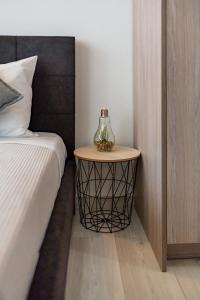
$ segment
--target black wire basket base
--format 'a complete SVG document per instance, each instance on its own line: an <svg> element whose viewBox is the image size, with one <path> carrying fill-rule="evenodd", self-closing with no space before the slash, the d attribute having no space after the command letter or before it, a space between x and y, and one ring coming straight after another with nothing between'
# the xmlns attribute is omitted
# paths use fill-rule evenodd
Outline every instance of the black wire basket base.
<svg viewBox="0 0 200 300"><path fill-rule="evenodd" d="M106 210L102 211L98 210L100 211L95 211L88 213L84 216L84 219L81 219L81 223L85 228L90 230L92 231L106 233L112 233L120 231L124 229L130 225L130 221L128 216L122 213L115 211Z"/></svg>
<svg viewBox="0 0 200 300"><path fill-rule="evenodd" d="M134 191L136 178L137 160L119 162L105 163L78 160L76 181L77 189L77 194L79 206L80 220L81 224L87 229L97 232L110 233L116 232L124 229L131 223L132 208L134 204Z"/></svg>

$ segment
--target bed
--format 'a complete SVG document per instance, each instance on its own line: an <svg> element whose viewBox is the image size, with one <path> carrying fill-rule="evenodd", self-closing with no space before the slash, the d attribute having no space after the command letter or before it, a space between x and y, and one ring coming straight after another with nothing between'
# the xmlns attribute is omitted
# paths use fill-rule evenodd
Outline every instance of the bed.
<svg viewBox="0 0 200 300"><path fill-rule="evenodd" d="M0 138L0 145L0 250L0 300L21 300L25 299L32 300L61 300L64 296L69 248L75 196L74 183L75 162L73 156L75 132L75 39L71 37L30 37L0 36L0 63L5 63L35 55L38 55L38 62L33 83L33 99L30 129L38 133L34 136L27 138Z"/></svg>

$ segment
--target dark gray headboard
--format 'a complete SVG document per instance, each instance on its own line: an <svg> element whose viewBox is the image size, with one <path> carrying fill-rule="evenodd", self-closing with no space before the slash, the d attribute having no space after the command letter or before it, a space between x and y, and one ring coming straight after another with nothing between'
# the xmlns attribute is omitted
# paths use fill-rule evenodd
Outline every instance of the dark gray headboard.
<svg viewBox="0 0 200 300"><path fill-rule="evenodd" d="M71 159L74 148L75 140L75 37L62 37L10 36L0 36L0 63L5 63L25 58L36 55L38 55L38 61L33 82L33 95L32 114L31 118L30 129L34 131L46 131L58 133L63 139L67 147L69 156Z"/></svg>

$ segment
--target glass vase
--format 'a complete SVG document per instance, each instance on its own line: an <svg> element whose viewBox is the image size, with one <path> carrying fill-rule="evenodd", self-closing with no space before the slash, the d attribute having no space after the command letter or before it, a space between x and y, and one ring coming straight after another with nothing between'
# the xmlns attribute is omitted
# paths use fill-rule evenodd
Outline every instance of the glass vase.
<svg viewBox="0 0 200 300"><path fill-rule="evenodd" d="M104 152L108 152L111 151L115 143L115 137L112 130L110 120L110 118L108 114L108 110L104 108L102 109L101 110L101 115L99 119L99 125L94 137L94 143L96 146L98 151Z"/></svg>

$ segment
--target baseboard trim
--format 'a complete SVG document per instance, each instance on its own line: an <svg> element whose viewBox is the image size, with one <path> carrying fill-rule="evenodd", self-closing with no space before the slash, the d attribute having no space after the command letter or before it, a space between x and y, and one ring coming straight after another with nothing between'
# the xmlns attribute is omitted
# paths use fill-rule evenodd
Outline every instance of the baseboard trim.
<svg viewBox="0 0 200 300"><path fill-rule="evenodd" d="M167 258L170 259L179 259L188 258L196 258L200 257L200 243L193 243L189 244L168 244L167 247Z"/></svg>

